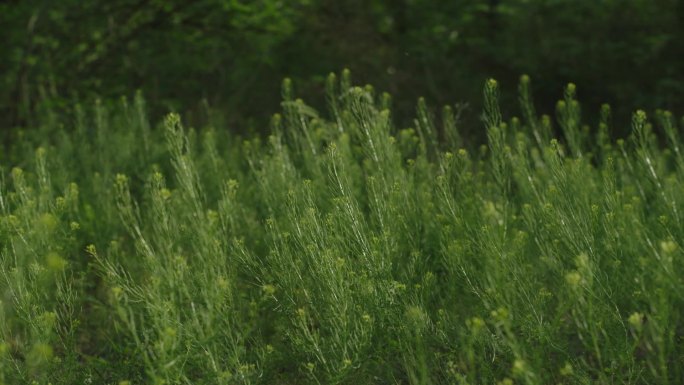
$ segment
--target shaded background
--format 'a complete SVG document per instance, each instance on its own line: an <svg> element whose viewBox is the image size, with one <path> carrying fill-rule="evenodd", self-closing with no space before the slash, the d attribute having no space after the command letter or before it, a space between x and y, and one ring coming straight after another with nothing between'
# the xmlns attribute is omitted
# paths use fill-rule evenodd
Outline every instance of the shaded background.
<svg viewBox="0 0 684 385"><path fill-rule="evenodd" d="M434 109L444 104L469 103L464 115L466 134L477 135L482 85L485 78L494 77L502 83L505 113L517 114L516 82L523 72L531 75L537 109L551 114L566 82L576 82L585 117L593 119L604 101L613 105L617 123L627 122L632 109L668 108L680 113L684 81L684 0L337 0L249 1L227 0L62 0L0 1L0 125L5 128L37 126L42 109L58 111L78 100L87 101L100 97L110 101L141 88L155 117L172 109L184 113L191 123L202 124L202 106L208 105L236 131L266 131L268 117L279 109L281 78L293 77L296 95L323 109L323 80L328 73L350 67L356 84L368 83L393 95L398 125L409 125L417 97L424 96ZM617 125L616 135L623 135L627 124Z"/></svg>

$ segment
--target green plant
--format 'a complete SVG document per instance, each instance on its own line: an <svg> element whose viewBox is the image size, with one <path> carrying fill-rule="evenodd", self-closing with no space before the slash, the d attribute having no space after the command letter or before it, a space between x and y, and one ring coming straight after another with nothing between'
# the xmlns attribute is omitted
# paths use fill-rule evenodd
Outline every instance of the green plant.
<svg viewBox="0 0 684 385"><path fill-rule="evenodd" d="M582 122L573 85L568 86L556 114L565 139L553 139L551 118L536 115L527 75L520 78L519 97L524 118L506 117L500 107L498 82L485 82L483 123L488 143L464 149L457 112L446 108L438 120L424 99L419 99L414 127L394 128L389 95L353 85L348 71L328 77L329 119L294 96L290 80L283 81L282 114L273 115L270 136L243 138L217 127L198 129L183 127L180 116L172 113L158 126L148 124L143 98L76 108L72 120L56 115L35 132L26 132L8 156L14 168L0 189L0 294L0 380L9 383L289 384L405 383L414 384L680 383L684 375L681 369L683 207L681 144L675 119L670 112L656 111L656 128L642 110L634 113L630 138L610 142L610 107L602 106L595 142ZM35 147L35 156L27 157L24 149Z"/></svg>

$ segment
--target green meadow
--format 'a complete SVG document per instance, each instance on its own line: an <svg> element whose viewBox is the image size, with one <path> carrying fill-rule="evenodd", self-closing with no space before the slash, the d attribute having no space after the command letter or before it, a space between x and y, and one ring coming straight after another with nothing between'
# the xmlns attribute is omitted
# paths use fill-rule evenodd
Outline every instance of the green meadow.
<svg viewBox="0 0 684 385"><path fill-rule="evenodd" d="M494 79L483 84L481 124L466 130L483 132L484 144L467 139L457 108L431 106L419 98L410 129L395 125L391 95L353 84L349 71L327 77L324 111L298 99L288 78L283 82L281 110L273 116L267 134L239 135L210 114L205 126L189 127L177 113L152 122L141 94L112 103L96 102L41 112L35 129L14 129L3 151L0 198L0 384L413 384L681 384L684 380L684 158L680 119L667 111L634 111L630 127L614 127L610 106L580 106L573 83L562 89L555 111L536 113L529 77L521 76L517 91L519 104L505 107L518 116L501 114L500 93L515 99L516 89L501 89ZM599 121L582 120L582 109L594 111ZM615 140L615 130L631 132Z"/></svg>

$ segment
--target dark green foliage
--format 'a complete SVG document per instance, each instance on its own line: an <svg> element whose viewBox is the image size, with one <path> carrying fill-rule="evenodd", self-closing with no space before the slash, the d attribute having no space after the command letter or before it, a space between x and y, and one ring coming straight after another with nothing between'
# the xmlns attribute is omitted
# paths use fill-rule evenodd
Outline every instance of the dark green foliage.
<svg viewBox="0 0 684 385"><path fill-rule="evenodd" d="M63 1L25 0L0 3L0 127L39 125L37 110L69 107L72 99L115 98L140 87L150 99L152 115L157 118L169 111L182 109L183 115L194 124L227 122L234 131L262 130L269 115L278 109L277 82L287 75L297 81L299 94L313 100L323 86L322 74L332 69L351 68L362 84L367 82L397 95L394 105L400 126L411 125L414 101L420 96L437 105L463 101L474 103L462 116L466 124L461 130L468 141L485 141L485 136L477 129L481 84L491 76L510 89L521 72L535 75L534 93L543 111L552 111L559 85L572 80L586 93L579 96L588 107L610 102L615 108L616 136L626 136L631 110L678 109L684 87L684 2L677 0L633 0L611 1L579 0L472 0L450 1L418 0L275 0L241 1L232 0L166 1L117 0ZM504 112L512 113L514 95L503 95ZM583 110L587 122L598 121L598 111L592 108ZM313 104L319 110L325 107L323 101Z"/></svg>

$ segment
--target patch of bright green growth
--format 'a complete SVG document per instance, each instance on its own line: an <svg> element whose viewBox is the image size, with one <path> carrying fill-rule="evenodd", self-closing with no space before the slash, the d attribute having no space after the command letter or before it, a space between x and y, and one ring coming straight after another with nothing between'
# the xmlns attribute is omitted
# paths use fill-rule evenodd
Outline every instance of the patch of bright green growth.
<svg viewBox="0 0 684 385"><path fill-rule="evenodd" d="M296 97L289 79L283 82L283 113L274 115L270 137L237 138L223 127L187 128L174 113L157 126L149 125L142 97L112 105L76 106L74 119L59 122L56 115L9 153L0 195L0 383L237 384L416 384L683 383L683 318L684 161L676 119L667 111L656 111L655 128L644 111L635 112L631 137L611 142L610 106L601 106L601 120L594 131L582 123L574 85L569 84L555 114L564 139L552 139L552 119L536 115L530 92L530 77L521 77L519 88L522 119L503 116L498 103L499 85L494 79L485 82L483 124L489 141L481 148L464 148L457 111L446 107L438 120L425 100L419 99L414 127L393 127L390 96L352 85L349 71L327 77L328 119ZM28 157L25 148L38 148Z"/></svg>

